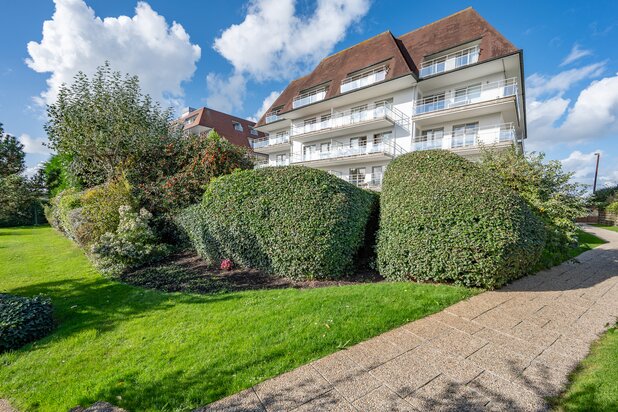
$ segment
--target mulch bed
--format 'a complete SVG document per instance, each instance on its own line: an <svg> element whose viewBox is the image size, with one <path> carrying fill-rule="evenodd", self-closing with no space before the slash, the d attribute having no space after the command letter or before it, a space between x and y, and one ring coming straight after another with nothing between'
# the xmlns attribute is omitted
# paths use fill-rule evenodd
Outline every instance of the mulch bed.
<svg viewBox="0 0 618 412"><path fill-rule="evenodd" d="M156 265L143 268L120 276L121 281L132 285L169 292L186 292L206 294L247 290L266 289L299 288L314 288L379 282L384 280L379 274L369 271L360 271L351 277L338 280L324 280L296 281L284 278L271 276L260 271L240 269L225 271L210 266L194 253L185 252L174 255L169 259Z"/></svg>

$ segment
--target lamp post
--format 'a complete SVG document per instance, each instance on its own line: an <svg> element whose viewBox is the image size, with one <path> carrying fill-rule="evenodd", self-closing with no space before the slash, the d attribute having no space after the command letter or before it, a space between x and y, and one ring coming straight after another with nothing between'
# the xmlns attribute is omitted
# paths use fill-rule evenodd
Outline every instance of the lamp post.
<svg viewBox="0 0 618 412"><path fill-rule="evenodd" d="M596 191L597 180L599 164L600 157L600 153L595 153L596 159L596 165L594 178L593 187L593 195Z"/></svg>

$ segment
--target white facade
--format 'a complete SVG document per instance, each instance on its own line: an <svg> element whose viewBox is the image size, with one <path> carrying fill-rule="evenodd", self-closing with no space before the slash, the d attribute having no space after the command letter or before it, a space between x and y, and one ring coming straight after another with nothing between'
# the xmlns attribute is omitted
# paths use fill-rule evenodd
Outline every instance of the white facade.
<svg viewBox="0 0 618 412"><path fill-rule="evenodd" d="M318 88L295 99L293 110L282 114L269 113L263 126L258 128L269 136L253 142L253 150L266 156L261 166L300 164L325 170L362 187L380 188L383 173L392 159L402 154L417 150L440 149L451 150L471 159L478 158L481 146L500 148L509 146L514 143L521 149L525 131L521 90L522 77L520 54L514 54L478 64L479 46L467 44L442 56L434 57L420 68L420 77L411 75L385 80L386 67L376 69L327 87L340 87L341 94L326 100L324 90Z"/></svg>

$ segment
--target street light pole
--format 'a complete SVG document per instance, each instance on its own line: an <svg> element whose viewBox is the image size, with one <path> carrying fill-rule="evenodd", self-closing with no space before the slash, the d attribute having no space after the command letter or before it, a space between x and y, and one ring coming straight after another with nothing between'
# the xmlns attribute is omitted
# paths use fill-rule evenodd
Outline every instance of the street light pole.
<svg viewBox="0 0 618 412"><path fill-rule="evenodd" d="M596 165L594 178L593 187L593 195L596 191L597 180L599 164L600 157L600 153L595 153L596 159Z"/></svg>

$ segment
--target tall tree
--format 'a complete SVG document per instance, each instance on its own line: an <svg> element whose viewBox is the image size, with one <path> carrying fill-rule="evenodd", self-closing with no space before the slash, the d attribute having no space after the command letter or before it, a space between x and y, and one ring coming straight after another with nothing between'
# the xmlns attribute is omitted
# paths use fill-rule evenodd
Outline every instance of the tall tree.
<svg viewBox="0 0 618 412"><path fill-rule="evenodd" d="M6 177L10 175L22 173L25 169L25 154L23 150L23 145L16 137L9 134L5 134L2 123L0 123L0 177Z"/></svg>
<svg viewBox="0 0 618 412"><path fill-rule="evenodd" d="M80 71L71 86L64 86L60 89L57 101L48 106L47 112L49 120L45 127L50 143L50 147L69 161L69 172L83 187L91 187L102 183L115 176L123 174L133 183L140 183L149 179L156 168L153 164L178 135L172 121L172 113L170 109L164 110L147 95L142 94L138 78L113 71L107 62L90 78Z"/></svg>

